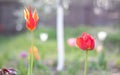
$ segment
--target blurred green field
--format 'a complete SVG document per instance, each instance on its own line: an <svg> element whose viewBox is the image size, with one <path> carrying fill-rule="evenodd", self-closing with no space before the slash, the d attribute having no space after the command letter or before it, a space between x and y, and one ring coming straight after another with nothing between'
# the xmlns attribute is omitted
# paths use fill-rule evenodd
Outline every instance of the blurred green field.
<svg viewBox="0 0 120 75"><path fill-rule="evenodd" d="M81 35L82 32L87 32L95 37L96 40L97 38L97 33L100 31L104 31L108 33L108 35L105 41L104 42L104 51L103 55L98 54L96 51L97 50L91 51L89 53L89 66L88 75L113 75L114 71L113 73L112 67L114 66L117 72L118 68L120 68L120 45L120 27L108 26L100 27L80 26L78 27L65 27L64 33L65 39L64 41L65 45L65 67L64 71L58 73L58 75L82 75L83 73L84 55L85 52L75 47L70 47L67 43L67 39L72 37L76 37L80 35ZM29 52L28 51L31 45L31 39L30 37L31 35L29 31L25 31L25 32L19 34L8 36L0 36L0 66L1 68L6 67L11 68L11 67L16 69L18 73L18 75L27 75L27 61L21 58L20 57L20 53L23 51ZM57 49L56 32L55 28L49 27L44 27L40 26L42 27L37 28L34 33L34 42L35 46L39 49L39 52L41 59L40 61L35 60L34 69L34 75L54 75L57 64ZM49 37L47 41L45 42L40 41L40 36L39 38L40 33L42 33L44 32L48 33ZM119 73L120 75L120 72ZM99 74L100 73L102 74Z"/></svg>

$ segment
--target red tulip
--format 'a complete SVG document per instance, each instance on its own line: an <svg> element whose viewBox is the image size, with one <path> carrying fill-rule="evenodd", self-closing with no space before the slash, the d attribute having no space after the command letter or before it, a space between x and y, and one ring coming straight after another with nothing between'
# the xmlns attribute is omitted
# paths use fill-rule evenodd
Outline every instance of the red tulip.
<svg viewBox="0 0 120 75"><path fill-rule="evenodd" d="M26 28L31 31L35 30L38 22L39 16L38 18L37 10L35 9L33 14L32 11L31 6L29 9L25 8L24 11L24 15L26 22Z"/></svg>
<svg viewBox="0 0 120 75"><path fill-rule="evenodd" d="M77 38L76 41L77 46L83 50L93 50L94 49L95 41L94 43L94 38L90 35L84 32L83 34L82 32L82 36Z"/></svg>

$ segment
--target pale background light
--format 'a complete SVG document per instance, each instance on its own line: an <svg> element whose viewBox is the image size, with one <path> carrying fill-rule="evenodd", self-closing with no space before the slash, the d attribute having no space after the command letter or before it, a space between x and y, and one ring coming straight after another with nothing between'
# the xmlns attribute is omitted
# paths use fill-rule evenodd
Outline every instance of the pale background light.
<svg viewBox="0 0 120 75"><path fill-rule="evenodd" d="M97 36L99 37L97 38L101 41L104 41L105 40L107 36L107 32L102 31L100 32L99 32Z"/></svg>
<svg viewBox="0 0 120 75"><path fill-rule="evenodd" d="M41 33L40 36L40 40L43 42L47 41L48 37L48 34L46 33Z"/></svg>

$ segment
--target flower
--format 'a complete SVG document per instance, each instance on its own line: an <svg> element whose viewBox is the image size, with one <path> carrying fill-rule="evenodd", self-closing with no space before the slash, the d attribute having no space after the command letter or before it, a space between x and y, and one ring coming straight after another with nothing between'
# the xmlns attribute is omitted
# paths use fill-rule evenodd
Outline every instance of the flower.
<svg viewBox="0 0 120 75"><path fill-rule="evenodd" d="M93 37L85 32L81 34L83 35L82 36L77 38L76 41L76 45L83 50L93 50L94 48L95 42Z"/></svg>
<svg viewBox="0 0 120 75"><path fill-rule="evenodd" d="M24 51L20 53L20 56L23 58L27 58L28 54L27 56L27 52Z"/></svg>
<svg viewBox="0 0 120 75"><path fill-rule="evenodd" d="M39 17L38 16L37 11L38 10L34 9L34 13L32 13L32 10L30 6L29 9L25 8L24 11L24 15L26 22L26 28L31 31L35 30L38 22Z"/></svg>
<svg viewBox="0 0 120 75"><path fill-rule="evenodd" d="M0 69L0 75L9 75L7 74L12 75L17 75L17 73L15 69L11 68L10 69L8 68L4 68Z"/></svg>
<svg viewBox="0 0 120 75"><path fill-rule="evenodd" d="M104 41L105 40L107 36L107 32L102 31L98 33L98 38L100 41Z"/></svg>
<svg viewBox="0 0 120 75"><path fill-rule="evenodd" d="M76 38L70 38L67 40L67 44L70 46L76 46Z"/></svg>
<svg viewBox="0 0 120 75"><path fill-rule="evenodd" d="M38 48L34 46L32 51L32 49L31 47L29 51L32 55L32 52L36 60L40 60L40 55L38 53Z"/></svg>
<svg viewBox="0 0 120 75"><path fill-rule="evenodd" d="M48 37L48 34L46 33L41 33L40 36L40 40L43 42L47 41Z"/></svg>

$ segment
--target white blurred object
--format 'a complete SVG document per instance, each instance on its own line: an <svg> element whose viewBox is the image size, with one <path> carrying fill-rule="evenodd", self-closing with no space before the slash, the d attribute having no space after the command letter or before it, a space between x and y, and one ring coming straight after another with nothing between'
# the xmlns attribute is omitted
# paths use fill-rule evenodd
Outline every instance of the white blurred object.
<svg viewBox="0 0 120 75"><path fill-rule="evenodd" d="M101 41L104 41L106 39L107 35L107 33L103 31L102 31L100 32L99 32L97 36L99 37L97 38Z"/></svg>
<svg viewBox="0 0 120 75"><path fill-rule="evenodd" d="M96 3L97 7L106 9L106 10L110 8L111 6L110 0L96 0Z"/></svg>
<svg viewBox="0 0 120 75"><path fill-rule="evenodd" d="M43 0L45 3L50 5L56 2L56 0Z"/></svg>
<svg viewBox="0 0 120 75"><path fill-rule="evenodd" d="M57 42L58 56L57 69L57 71L62 71L64 67L64 12L63 8L61 4L61 0L58 0L57 9L57 19L56 17L57 21L57 27L56 25L57 29Z"/></svg>
<svg viewBox="0 0 120 75"><path fill-rule="evenodd" d="M48 37L48 34L46 33L41 33L40 36L40 40L43 42L47 41Z"/></svg>
<svg viewBox="0 0 120 75"><path fill-rule="evenodd" d="M98 15L102 14L103 11L99 8L95 7L97 8L94 8L94 12L97 16Z"/></svg>
<svg viewBox="0 0 120 75"><path fill-rule="evenodd" d="M52 12L52 8L49 6L45 6L44 9L44 13L46 14L50 14Z"/></svg>
<svg viewBox="0 0 120 75"><path fill-rule="evenodd" d="M69 9L70 1L71 0L63 0L63 6L65 9Z"/></svg>

